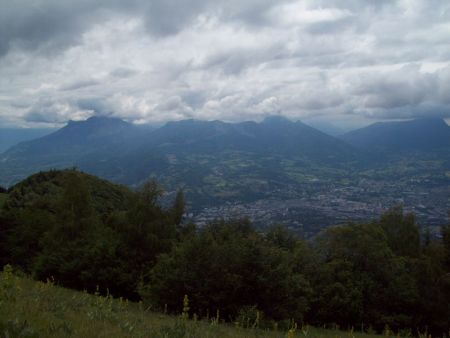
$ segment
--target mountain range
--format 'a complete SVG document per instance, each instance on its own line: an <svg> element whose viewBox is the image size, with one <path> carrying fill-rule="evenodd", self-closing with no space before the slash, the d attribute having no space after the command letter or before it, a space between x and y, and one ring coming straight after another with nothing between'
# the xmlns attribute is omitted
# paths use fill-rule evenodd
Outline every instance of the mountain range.
<svg viewBox="0 0 450 338"><path fill-rule="evenodd" d="M424 173L426 165L421 162L423 158L435 161L429 172L443 180L450 171L450 127L441 119L425 119L400 122L379 123L336 137L328 135L299 121L295 122L278 116L272 116L259 123L255 122L229 123L218 121L185 120L168 123L159 128L153 129L135 125L116 118L92 117L85 121L71 121L64 127L48 135L15 145L0 155L0 185L10 186L37 171L75 167L92 174L130 186L137 186L149 178L156 178L169 192L183 186L195 205L209 205L234 200L249 201L261 198L270 198L276 192L282 195L303 185L318 186L358 179L372 175L386 175L394 178L403 175L405 159L412 168L407 175L415 177Z"/></svg>
<svg viewBox="0 0 450 338"><path fill-rule="evenodd" d="M356 157L357 151L345 143L323 133L300 122L293 122L280 117L270 117L260 123L248 122L233 124L220 121L208 121L186 120L168 123L162 127L155 130L146 129L115 118L93 117L85 121L70 122L63 128L49 135L30 141L20 143L2 154L0 160L2 171L2 184L10 185L36 171L74 166L115 181L131 185L137 184L151 175L191 156L227 156L234 153L251 157L255 156L266 157L276 156L295 157L325 165L332 163L338 166L346 160Z"/></svg>

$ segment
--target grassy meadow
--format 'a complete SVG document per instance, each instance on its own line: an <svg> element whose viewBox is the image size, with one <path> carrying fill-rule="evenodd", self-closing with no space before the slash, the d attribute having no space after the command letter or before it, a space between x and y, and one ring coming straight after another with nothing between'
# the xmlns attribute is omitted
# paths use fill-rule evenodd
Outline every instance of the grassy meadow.
<svg viewBox="0 0 450 338"><path fill-rule="evenodd" d="M183 314L183 300L180 300L180 316L172 316L161 313L156 313L144 307L142 303L136 303L97 294L89 294L85 292L79 292L57 286L52 281L38 282L25 277L16 277L7 266L0 276L0 337L149 337L161 338L202 337L258 338L305 337L330 337L367 338L373 336L368 334L314 328L306 326L302 327L295 327L288 331L275 328L269 329L263 329L259 328L258 322L249 322L243 327L237 323L233 324L225 324L222 320L215 317L208 320L197 320L194 315L188 315L188 304L184 304ZM387 331L386 336L391 335Z"/></svg>

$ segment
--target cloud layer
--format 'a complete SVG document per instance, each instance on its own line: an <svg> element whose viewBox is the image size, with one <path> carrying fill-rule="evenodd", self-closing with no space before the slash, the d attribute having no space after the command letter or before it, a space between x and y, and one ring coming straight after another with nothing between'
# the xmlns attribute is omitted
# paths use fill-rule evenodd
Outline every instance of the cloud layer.
<svg viewBox="0 0 450 338"><path fill-rule="evenodd" d="M333 121L379 120L431 116L450 117L450 3L438 0L369 1L339 0L276 1L262 0L149 0L91 0L0 0L0 124L26 125L63 123L70 119L83 119L95 114L116 116L139 123L191 118L236 121L262 118L267 115L281 114L294 119L327 119Z"/></svg>

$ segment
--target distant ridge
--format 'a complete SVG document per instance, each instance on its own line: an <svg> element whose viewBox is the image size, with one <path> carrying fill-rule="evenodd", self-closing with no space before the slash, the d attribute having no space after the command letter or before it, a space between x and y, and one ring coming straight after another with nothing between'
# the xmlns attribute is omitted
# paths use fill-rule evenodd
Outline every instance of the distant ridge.
<svg viewBox="0 0 450 338"><path fill-rule="evenodd" d="M251 121L239 123L229 123L218 121L185 120L174 122L170 122L153 132L149 137L146 146L150 145L169 148L173 147L172 151L206 152L230 150L246 151L266 154L273 153L289 155L303 155L321 161L327 161L338 156L345 158L354 155L354 150L343 142L321 132L299 121L293 122L283 117L271 116L259 123Z"/></svg>
<svg viewBox="0 0 450 338"><path fill-rule="evenodd" d="M69 121L66 126L50 134L37 139L21 143L5 152L4 157L9 158L26 155L33 158L36 157L46 156L50 154L55 154L63 153L67 156L77 156L81 154L93 151L95 147L103 147L120 146L124 139L132 138L137 129L132 125L120 119L104 117L92 117L84 121Z"/></svg>
<svg viewBox="0 0 450 338"><path fill-rule="evenodd" d="M167 171L179 172L167 158L180 157L191 162L193 156L208 156L216 159L216 164L223 160L223 153L236 152L236 158L244 162L250 157L256 165L261 158L279 156L291 158L301 158L309 167L313 163L325 165L338 166L357 157L357 152L349 145L300 122L293 122L280 116L272 116L259 123L253 122L229 123L218 121L185 120L167 123L163 126L154 130L139 127L116 118L104 117L92 117L85 121L71 121L63 128L47 136L20 144L10 149L0 156L1 184L10 185L37 171L55 168L59 169L76 166L85 171L117 182L133 185L153 175L167 175ZM189 166L198 167L198 163L190 162ZM201 175L202 169L198 168L196 175Z"/></svg>
<svg viewBox="0 0 450 338"><path fill-rule="evenodd" d="M450 128L443 119L435 118L424 118L415 120L396 122L379 122L363 128L344 134L341 139L356 147L368 150L393 151L418 150L426 150L450 147Z"/></svg>

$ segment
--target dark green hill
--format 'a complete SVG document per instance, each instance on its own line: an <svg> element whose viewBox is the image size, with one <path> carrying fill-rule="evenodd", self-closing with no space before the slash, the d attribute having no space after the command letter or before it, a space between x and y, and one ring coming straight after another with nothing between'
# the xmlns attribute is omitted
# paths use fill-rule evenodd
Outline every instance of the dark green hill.
<svg viewBox="0 0 450 338"><path fill-rule="evenodd" d="M151 181L135 193L126 188L75 170L63 170L44 172L33 175L11 188L7 198L0 210L0 266L8 263L12 263L36 277L44 280L53 276L63 285L80 289L95 290L96 285L108 286L110 292L133 298L137 293L138 276L144 267L152 263L157 255L169 249L176 235L175 227L183 212L183 205L178 205L176 210L168 208L163 210L158 204L159 190Z"/></svg>
<svg viewBox="0 0 450 338"><path fill-rule="evenodd" d="M55 170L34 174L11 188L5 202L5 209L24 208L34 206L47 206L43 208L53 210L61 197L68 184L75 178L88 189L89 194L92 200L92 204L95 210L100 214L104 215L117 210L125 210L132 198L133 194L128 188L110 182L91 175L86 174L76 170L69 169L65 170Z"/></svg>

